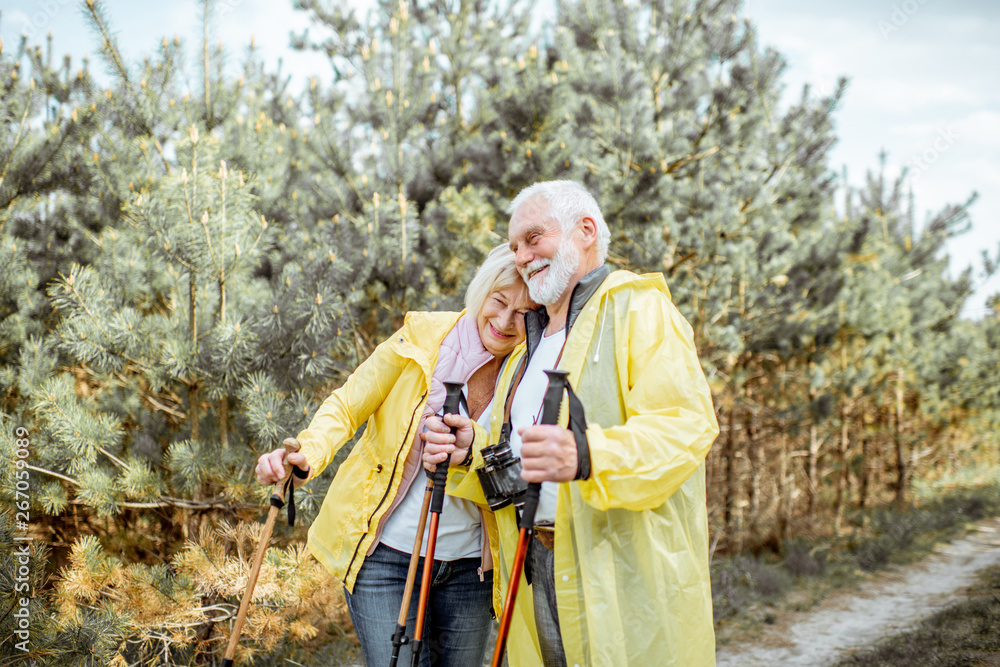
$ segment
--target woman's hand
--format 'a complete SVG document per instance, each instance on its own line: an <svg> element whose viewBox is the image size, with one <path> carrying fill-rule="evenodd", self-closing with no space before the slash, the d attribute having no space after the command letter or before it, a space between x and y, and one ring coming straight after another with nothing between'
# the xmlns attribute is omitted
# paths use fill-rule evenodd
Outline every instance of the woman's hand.
<svg viewBox="0 0 1000 667"><path fill-rule="evenodd" d="M260 456L255 470L258 481L265 485L272 485L283 479L285 474L284 468L286 451L283 447ZM300 452L287 453L288 463L307 471L306 479L293 476L293 488L297 488L307 481L311 473L311 469L304 455Z"/></svg>
<svg viewBox="0 0 1000 667"><path fill-rule="evenodd" d="M442 463L450 456L450 465L456 465L464 461L474 440L474 430L470 419L460 415L447 414L443 420L436 415L426 418L424 424L427 430L420 434L425 443L423 455L424 466L428 470L433 472L438 464ZM451 427L457 427L456 435L452 435Z"/></svg>

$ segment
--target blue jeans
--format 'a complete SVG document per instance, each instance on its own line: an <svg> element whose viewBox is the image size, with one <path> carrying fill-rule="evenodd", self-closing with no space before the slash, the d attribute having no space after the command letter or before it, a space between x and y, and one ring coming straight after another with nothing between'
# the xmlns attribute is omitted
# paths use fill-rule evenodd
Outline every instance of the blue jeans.
<svg viewBox="0 0 1000 667"><path fill-rule="evenodd" d="M484 572L484 581L480 581L478 570L481 562L479 558L468 558L452 561L434 561L432 583L424 621L420 667L482 667L491 627L492 615L492 571ZM388 667L392 653L392 637L396 629L410 559L410 555L380 543L363 563L356 580L353 593L345 593L349 611L369 667ZM412 637L416 621L424 559L421 558L411 598L407 621L407 637ZM409 642L400 648L398 667L410 667L412 659Z"/></svg>
<svg viewBox="0 0 1000 667"><path fill-rule="evenodd" d="M536 630L544 667L566 667L567 662L562 643L558 617L554 576L554 552L545 547L537 538L532 538L528 556L531 560L532 572L532 591Z"/></svg>

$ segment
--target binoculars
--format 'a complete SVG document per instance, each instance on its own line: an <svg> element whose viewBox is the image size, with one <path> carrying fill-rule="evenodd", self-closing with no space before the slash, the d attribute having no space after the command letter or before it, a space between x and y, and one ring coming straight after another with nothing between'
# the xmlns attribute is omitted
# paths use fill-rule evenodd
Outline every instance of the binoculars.
<svg viewBox="0 0 1000 667"><path fill-rule="evenodd" d="M476 470L490 509L495 511L511 504L519 508L523 506L528 484L521 476L520 458L514 456L509 443L510 423L503 426L498 443L483 448L482 452L484 464Z"/></svg>

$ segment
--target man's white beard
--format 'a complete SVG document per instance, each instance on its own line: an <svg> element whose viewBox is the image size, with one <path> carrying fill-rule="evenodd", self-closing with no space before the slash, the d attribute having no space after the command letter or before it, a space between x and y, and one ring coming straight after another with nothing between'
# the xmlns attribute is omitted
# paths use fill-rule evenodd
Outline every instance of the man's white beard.
<svg viewBox="0 0 1000 667"><path fill-rule="evenodd" d="M555 304L563 294L568 286L570 280L579 267L581 258L579 250L574 243L568 241L561 244L552 260L544 259L537 259L526 266L522 273L526 283L532 300L541 305L546 306ZM531 273L548 265L547 275L528 279Z"/></svg>

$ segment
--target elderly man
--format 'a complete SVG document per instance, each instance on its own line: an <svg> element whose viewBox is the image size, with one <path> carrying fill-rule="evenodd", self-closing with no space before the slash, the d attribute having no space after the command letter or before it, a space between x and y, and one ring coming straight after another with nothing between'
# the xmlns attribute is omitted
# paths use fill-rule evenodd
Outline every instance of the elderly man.
<svg viewBox="0 0 1000 667"><path fill-rule="evenodd" d="M526 315L526 350L511 357L498 383L490 435L460 417L447 416L446 424L459 427L456 438L438 420L425 435L427 464L443 462L449 452L454 466L448 492L483 502L477 476L468 472L482 465L481 448L497 439L509 420L511 448L521 456L524 480L543 483L529 565L532 575L531 596L520 596L507 652L512 665L667 665L689 667L714 664L714 640L709 567L704 461L718 430L709 389L694 346L691 327L673 305L663 275L611 271L605 264L610 233L594 198L578 182L539 182L523 190L510 205L509 242L533 300L546 307ZM547 383L544 369L566 370L584 411L574 416L573 427L535 425ZM515 512L507 507L497 512L492 536L500 575L495 580L494 604L498 607L509 578L517 533ZM471 465L463 467L470 444L474 454ZM559 424L569 423L565 406Z"/></svg>

